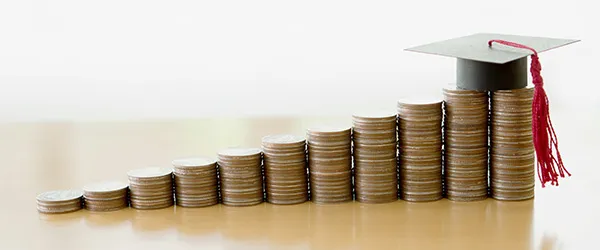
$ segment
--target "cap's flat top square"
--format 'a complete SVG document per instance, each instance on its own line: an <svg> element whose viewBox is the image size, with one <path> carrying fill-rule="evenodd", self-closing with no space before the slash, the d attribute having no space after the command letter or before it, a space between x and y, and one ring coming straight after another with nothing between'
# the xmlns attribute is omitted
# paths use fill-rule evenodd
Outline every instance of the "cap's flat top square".
<svg viewBox="0 0 600 250"><path fill-rule="evenodd" d="M473 35L437 42L406 49L410 51L458 58L485 62L502 64L528 56L532 54L530 50L515 48L496 43L491 47L488 46L488 40L504 40L521 44L534 48L538 53L570 44L580 40L535 37L511 35L486 33L479 33Z"/></svg>

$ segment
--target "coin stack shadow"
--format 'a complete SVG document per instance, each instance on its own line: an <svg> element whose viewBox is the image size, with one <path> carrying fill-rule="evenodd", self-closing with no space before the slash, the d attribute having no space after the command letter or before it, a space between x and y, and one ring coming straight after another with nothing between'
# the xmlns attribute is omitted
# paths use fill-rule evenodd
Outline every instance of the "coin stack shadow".
<svg viewBox="0 0 600 250"><path fill-rule="evenodd" d="M533 88L525 88L521 89L493 91L492 95L491 134L490 165L490 185L491 197L498 200L524 200L534 198L535 174L535 164L533 140L531 126L533 92Z"/></svg>
<svg viewBox="0 0 600 250"><path fill-rule="evenodd" d="M266 199L268 203L285 205L302 203L308 200L307 166L306 161L306 138L290 135L281 134L283 135L270 135L262 138L262 147L264 158L264 162L266 194Z"/></svg>
<svg viewBox="0 0 600 250"><path fill-rule="evenodd" d="M228 148L220 151L218 155L219 175L221 188L220 188L222 203L229 206L248 206L257 205L263 202L264 198L263 186L262 163L262 151L257 148L239 148Z"/></svg>
<svg viewBox="0 0 600 250"><path fill-rule="evenodd" d="M444 97L445 119L444 130L445 134L444 143L444 170L446 195L449 200L460 201L474 201L486 199L488 195L488 121L489 105L487 92L481 91L457 89L454 85L443 89Z"/></svg>
<svg viewBox="0 0 600 250"><path fill-rule="evenodd" d="M203 157L198 157L196 158L190 158L174 160L172 164L174 168L175 194L177 205L183 207L204 207L218 204L219 201L217 183L217 175L216 160Z"/></svg>
<svg viewBox="0 0 600 250"><path fill-rule="evenodd" d="M84 186L83 189L84 206L87 210L99 212L104 212L120 210L129 206L128 193L128 186L126 183L116 182L104 182L100 183L96 183Z"/></svg>
<svg viewBox="0 0 600 250"><path fill-rule="evenodd" d="M353 198L352 185L351 135L351 127L331 128L322 127L320 128L311 128L307 130L308 146L308 161L310 177L310 188L311 200L316 203L338 203L352 201Z"/></svg>
<svg viewBox="0 0 600 250"><path fill-rule="evenodd" d="M398 200L397 158L397 144L396 123L397 115L393 113L389 114L353 115L353 142L354 182L356 201L364 203L385 203Z"/></svg>
<svg viewBox="0 0 600 250"><path fill-rule="evenodd" d="M132 208L142 210L159 209L173 206L174 202L172 168L151 167L132 170L128 172L130 195L130 203Z"/></svg>
<svg viewBox="0 0 600 250"><path fill-rule="evenodd" d="M52 191L48 191L40 194L36 197L37 205L37 209L40 213L51 214L56 214L67 213L77 211L83 208L83 192L79 190L56 190Z"/></svg>
<svg viewBox="0 0 600 250"><path fill-rule="evenodd" d="M418 202L432 201L441 199L443 197L442 176L442 100L428 101L428 102L405 100L398 101L398 127L400 182L400 195L403 200Z"/></svg>

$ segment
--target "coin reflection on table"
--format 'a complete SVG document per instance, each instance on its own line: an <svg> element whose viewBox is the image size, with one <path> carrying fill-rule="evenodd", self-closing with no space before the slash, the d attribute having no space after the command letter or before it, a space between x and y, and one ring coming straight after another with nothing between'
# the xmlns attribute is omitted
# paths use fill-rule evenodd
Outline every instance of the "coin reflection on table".
<svg viewBox="0 0 600 250"><path fill-rule="evenodd" d="M217 233L222 229L222 217L220 216L222 212L221 205L216 205L214 206L199 208L190 208L178 206L174 208L174 221L177 230L180 234L194 236Z"/></svg>
<svg viewBox="0 0 600 250"><path fill-rule="evenodd" d="M123 224L123 222L131 220L133 213L132 209L120 209L120 210L104 212L104 211L99 212L95 211L86 211L82 214L85 224L92 228L99 227L115 227Z"/></svg>
<svg viewBox="0 0 600 250"><path fill-rule="evenodd" d="M257 205L244 207L238 206L229 206L225 205L221 207L221 216L222 218L220 228L221 228L220 233L226 238L238 242L259 242L263 240L265 236L264 231L266 227L265 223L268 211L265 207L269 204L265 203L262 203Z"/></svg>
<svg viewBox="0 0 600 250"><path fill-rule="evenodd" d="M488 208L489 208L488 213L490 218L488 221L488 225L495 225L495 233L486 238L492 245L496 245L499 247L491 249L500 249L500 245L504 249L531 249L534 244L533 240L534 222L534 200L531 199L518 202L506 202L496 200L489 203ZM506 239L509 238L513 239L509 241L504 241L501 239Z"/></svg>
<svg viewBox="0 0 600 250"><path fill-rule="evenodd" d="M311 224L309 218L309 203L298 204L300 205L285 206L269 205L264 208L267 210L266 215L264 231L265 237L276 246L280 249L294 248L294 246L301 245L299 246L306 245L310 231L314 229Z"/></svg>
<svg viewBox="0 0 600 250"><path fill-rule="evenodd" d="M405 214L405 203L394 202L383 204L366 204L364 203L356 204L356 208L353 210L355 218L354 221L355 241L357 249L384 249L393 246L397 246L401 244L404 247L406 243L404 237L406 230L403 230L404 227L396 228L399 225L404 225L408 218L405 216L392 216L395 215ZM407 230L414 230L414 226L410 226Z"/></svg>
<svg viewBox="0 0 600 250"><path fill-rule="evenodd" d="M38 213L37 216L40 222L49 223L52 225L68 225L72 223L78 222L82 220L82 213L84 213L84 211L80 210L76 212L75 212L59 214Z"/></svg>
<svg viewBox="0 0 600 250"><path fill-rule="evenodd" d="M462 201L448 201L449 207L445 211L446 216L448 216L448 224L453 225L459 225L446 232L448 236L454 239L454 240L448 243L449 248L458 248L463 245L461 242L470 238L477 239L477 241L473 241L469 244L475 249L481 249L492 248L495 246L489 246L489 240L495 237L493 232L496 230L490 222L493 218L493 214L490 214L489 203L483 200L467 202Z"/></svg>
<svg viewBox="0 0 600 250"><path fill-rule="evenodd" d="M348 249L355 245L354 226L342 226L345 225L355 225L355 218L356 202L345 202L347 203L323 204L310 203L309 209L310 233L309 232L310 237L311 247L317 249Z"/></svg>
<svg viewBox="0 0 600 250"><path fill-rule="evenodd" d="M448 237L449 231L462 228L464 224L459 224L450 226L448 213L441 212L449 209L450 204L447 199L443 199L435 201L423 203L419 202L415 202L399 203L398 211L401 215L402 220L401 225L411 225L398 228L399 243L409 249L444 249L452 242L465 242L459 238ZM444 239L439 241L438 236Z"/></svg>
<svg viewBox="0 0 600 250"><path fill-rule="evenodd" d="M173 218L174 218L174 206L165 208L148 210L132 209L131 225L135 232L160 232L165 231L174 226L175 226Z"/></svg>

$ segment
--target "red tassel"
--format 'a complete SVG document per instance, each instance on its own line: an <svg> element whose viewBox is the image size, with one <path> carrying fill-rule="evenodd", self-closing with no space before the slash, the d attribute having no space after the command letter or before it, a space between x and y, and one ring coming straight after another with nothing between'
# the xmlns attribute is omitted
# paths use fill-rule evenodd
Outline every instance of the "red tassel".
<svg viewBox="0 0 600 250"><path fill-rule="evenodd" d="M492 46L493 42L517 48L527 49L532 51L530 73L531 71L534 87L534 94L532 104L532 129L533 141L536 154L538 175L543 188L548 181L552 185L558 186L558 176L564 178L565 174L572 176L564 166L561 155L558 149L558 140L550 118L549 107L549 100L543 87L543 79L541 75L541 65L539 61L538 54L536 50L530 47L520 44L502 40L490 40L487 45Z"/></svg>

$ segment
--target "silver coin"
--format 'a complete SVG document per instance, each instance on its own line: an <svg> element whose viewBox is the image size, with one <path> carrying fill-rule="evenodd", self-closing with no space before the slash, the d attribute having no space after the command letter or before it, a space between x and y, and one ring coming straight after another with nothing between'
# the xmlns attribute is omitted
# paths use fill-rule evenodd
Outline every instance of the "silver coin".
<svg viewBox="0 0 600 250"><path fill-rule="evenodd" d="M105 182L100 182L89 184L83 187L83 191L87 193L98 193L113 192L121 190L128 188L128 184L123 182L117 181L107 181Z"/></svg>
<svg viewBox="0 0 600 250"><path fill-rule="evenodd" d="M57 202L61 202L70 201L78 199L81 199L83 196L83 191L81 190L51 190L53 191L48 191L40 194L35 198L40 202L50 202L48 203Z"/></svg>
<svg viewBox="0 0 600 250"><path fill-rule="evenodd" d="M166 176L172 174L173 170L172 168L160 167L147 167L149 168L144 168L136 169L132 170L127 173L128 176L134 178L154 178Z"/></svg>

